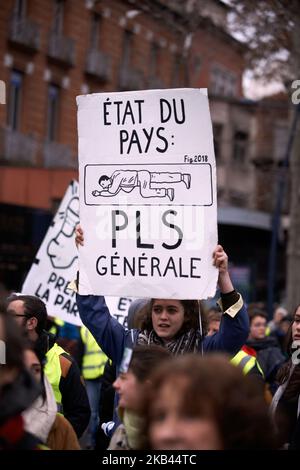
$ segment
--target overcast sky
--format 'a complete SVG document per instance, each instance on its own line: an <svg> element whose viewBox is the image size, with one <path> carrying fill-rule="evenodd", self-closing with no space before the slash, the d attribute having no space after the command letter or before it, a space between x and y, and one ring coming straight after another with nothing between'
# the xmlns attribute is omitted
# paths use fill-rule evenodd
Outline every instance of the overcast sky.
<svg viewBox="0 0 300 470"><path fill-rule="evenodd" d="M254 99L259 99L265 96L272 95L284 90L282 83L278 82L263 83L253 79L245 72L243 79L243 87L244 93L247 98Z"/></svg>

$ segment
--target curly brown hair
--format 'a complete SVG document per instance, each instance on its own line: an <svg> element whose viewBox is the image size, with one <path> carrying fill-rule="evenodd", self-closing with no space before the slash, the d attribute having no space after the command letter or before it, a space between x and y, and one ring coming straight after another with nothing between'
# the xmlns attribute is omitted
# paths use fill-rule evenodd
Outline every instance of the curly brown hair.
<svg viewBox="0 0 300 470"><path fill-rule="evenodd" d="M161 391L167 383L178 396L178 409L184 416L205 417L213 419L216 424L220 434L224 450L237 449L274 449L276 445L267 406L259 385L248 376L244 376L241 370L229 363L229 358L220 355L214 354L203 358L197 355L187 355L171 359L156 370L150 379L151 385L145 398L144 407L145 426L144 431L147 437L149 448L151 448L150 431L151 425L154 419L154 410L159 403Z"/></svg>
<svg viewBox="0 0 300 470"><path fill-rule="evenodd" d="M183 324L181 328L178 332L176 336L179 336L185 333L191 329L198 330L199 328L199 309L200 307L202 325L202 329L205 335L206 329L206 322L205 317L202 312L203 312L203 305L201 301L195 300L179 300L184 309L184 320ZM153 331L152 316L152 310L155 299L151 299L149 303L145 307L144 315L141 321L140 326L142 330Z"/></svg>

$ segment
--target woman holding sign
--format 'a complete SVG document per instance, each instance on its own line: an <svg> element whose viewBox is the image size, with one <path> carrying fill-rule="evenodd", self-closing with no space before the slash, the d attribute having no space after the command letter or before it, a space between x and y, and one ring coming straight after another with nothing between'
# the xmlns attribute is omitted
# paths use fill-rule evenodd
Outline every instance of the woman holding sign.
<svg viewBox="0 0 300 470"><path fill-rule="evenodd" d="M221 294L220 306L223 312L219 332L211 336L202 337L199 319L199 308L198 301L189 300L155 299L151 300L148 314L141 329L126 330L119 322L110 315L103 296L88 295L84 296L77 293L77 303L81 320L90 331L106 355L119 367L126 347L132 348L134 344L145 345L156 344L165 347L174 355L194 352L211 351L215 350L225 352L231 355L235 355L246 341L249 330L249 322L248 315L241 296L233 287L228 270L228 258L222 247L218 244L213 254L213 263L219 270L218 284ZM83 245L84 241L83 232L79 225L76 230L76 245Z"/></svg>

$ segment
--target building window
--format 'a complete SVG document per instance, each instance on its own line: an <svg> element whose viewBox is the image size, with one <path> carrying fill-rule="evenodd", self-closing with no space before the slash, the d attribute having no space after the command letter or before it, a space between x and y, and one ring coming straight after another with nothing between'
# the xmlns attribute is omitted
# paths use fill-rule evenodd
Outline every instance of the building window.
<svg viewBox="0 0 300 470"><path fill-rule="evenodd" d="M236 96L236 88L237 90L236 83L237 81L235 75L231 72L221 67L215 66L212 70L210 82L210 90L213 94L221 96L227 96L229 97Z"/></svg>
<svg viewBox="0 0 300 470"><path fill-rule="evenodd" d="M54 10L53 27L52 29L54 33L58 34L56 35L61 35L63 31L64 10L64 0L54 0Z"/></svg>
<svg viewBox="0 0 300 470"><path fill-rule="evenodd" d="M11 74L8 105L7 123L10 128L14 130L18 130L20 126L21 114L21 106L23 83L23 73L14 69Z"/></svg>
<svg viewBox="0 0 300 470"><path fill-rule="evenodd" d="M47 141L56 141L57 139L58 130L59 110L59 106L60 90L58 86L50 83L48 90L48 104L47 127Z"/></svg>
<svg viewBox="0 0 300 470"><path fill-rule="evenodd" d="M226 78L225 91L225 95L228 96L236 96L237 92L236 91L237 88L236 83L236 78L233 74L229 73L227 73Z"/></svg>
<svg viewBox="0 0 300 470"><path fill-rule="evenodd" d="M181 58L178 54L174 56L173 70L172 75L172 85L173 87L177 87L180 86L180 76L181 62Z"/></svg>
<svg viewBox="0 0 300 470"><path fill-rule="evenodd" d="M126 69L128 68L131 62L132 46L133 37L133 33L130 31L125 31L124 34L123 48L122 63L123 68Z"/></svg>
<svg viewBox="0 0 300 470"><path fill-rule="evenodd" d="M150 55L150 61L149 68L151 77L157 77L157 76L159 72L158 68L159 64L159 46L155 43L154 42L151 46Z"/></svg>
<svg viewBox="0 0 300 470"><path fill-rule="evenodd" d="M92 16L91 21L91 31L90 42L90 46L92 50L98 50L99 48L99 40L100 26L101 16L98 14L94 13Z"/></svg>
<svg viewBox="0 0 300 470"><path fill-rule="evenodd" d="M26 16L26 9L27 5L26 4L26 0L16 0L14 9L14 13L17 17L17 18L21 20L22 19Z"/></svg>
<svg viewBox="0 0 300 470"><path fill-rule="evenodd" d="M234 135L233 157L234 162L241 165L245 164L247 157L248 138L248 134L246 132L240 131L236 131Z"/></svg>
<svg viewBox="0 0 300 470"><path fill-rule="evenodd" d="M220 161L221 160L222 150L222 141L223 125L221 124L214 123L213 126L213 132L214 146L215 156L216 160Z"/></svg>
<svg viewBox="0 0 300 470"><path fill-rule="evenodd" d="M198 55L194 57L193 62L193 72L195 75L199 75L201 70L202 62L201 57Z"/></svg>
<svg viewBox="0 0 300 470"><path fill-rule="evenodd" d="M276 122L273 128L274 129L273 146L273 152L275 162L282 164L284 160L286 151L288 144L289 131L286 123L282 123Z"/></svg>

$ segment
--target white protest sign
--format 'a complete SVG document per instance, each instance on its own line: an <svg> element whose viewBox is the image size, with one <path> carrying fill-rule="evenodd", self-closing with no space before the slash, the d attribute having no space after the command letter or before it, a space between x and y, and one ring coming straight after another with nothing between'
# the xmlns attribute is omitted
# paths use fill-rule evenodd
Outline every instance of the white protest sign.
<svg viewBox="0 0 300 470"><path fill-rule="evenodd" d="M84 230L85 244L79 251L79 293L84 294L123 295L130 296L187 299L214 297L218 272L212 264L212 254L217 242L216 174L211 120L206 89L170 89L117 93L101 93L77 97L78 111L80 201L81 224Z"/></svg>
<svg viewBox="0 0 300 470"><path fill-rule="evenodd" d="M81 324L76 303L75 293L67 288L69 282L75 279L78 267L77 259L78 255L75 244L75 238L74 234L76 225L79 223L79 186L76 181L72 181L68 188L53 220L38 251L33 264L26 278L22 287L22 294L35 295L39 297L46 303L48 314L74 324Z"/></svg>
<svg viewBox="0 0 300 470"><path fill-rule="evenodd" d="M26 278L22 287L22 294L35 295L39 297L46 303L48 314L59 318L70 323L80 326L82 323L79 316L75 297L75 293L67 288L69 282L75 279L78 268L78 253L75 244L75 228L79 220L79 186L76 181L72 181L67 190L50 227L49 228L37 254L34 262ZM111 313L121 324L126 324L127 314L132 298L107 297L106 302Z"/></svg>

